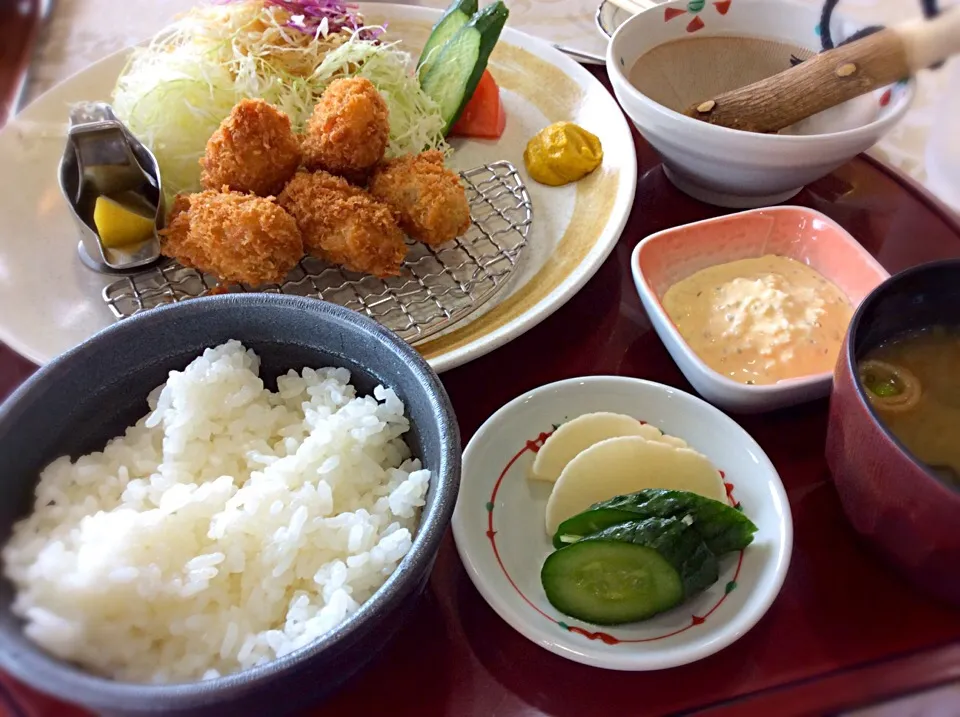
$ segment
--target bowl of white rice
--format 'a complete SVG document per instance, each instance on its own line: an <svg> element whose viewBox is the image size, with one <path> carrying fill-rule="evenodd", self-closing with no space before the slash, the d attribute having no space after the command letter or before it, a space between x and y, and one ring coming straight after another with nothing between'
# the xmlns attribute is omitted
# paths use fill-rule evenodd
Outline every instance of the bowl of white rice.
<svg viewBox="0 0 960 717"><path fill-rule="evenodd" d="M460 471L460 442L455 416L440 380L415 349L374 321L325 302L271 294L230 294L161 307L112 326L41 369L0 407L0 462L3 484L0 518L0 668L43 692L109 715L175 714L279 715L315 703L361 668L396 630L425 586L456 500Z"/></svg>

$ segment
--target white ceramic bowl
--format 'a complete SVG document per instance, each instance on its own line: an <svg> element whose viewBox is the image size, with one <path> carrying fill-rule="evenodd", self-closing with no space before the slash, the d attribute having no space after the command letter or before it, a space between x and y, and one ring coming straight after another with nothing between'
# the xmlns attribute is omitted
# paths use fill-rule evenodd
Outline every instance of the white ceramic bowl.
<svg viewBox="0 0 960 717"><path fill-rule="evenodd" d="M697 392L710 402L728 411L739 413L759 413L826 397L832 386L833 370L765 385L747 385L733 380L708 367L686 342L662 305L662 297L673 284L707 267L743 259L773 254L790 258L810 266L837 286L855 308L877 286L889 277L889 273L842 227L822 213L802 207L783 206L748 211L684 225L650 235L636 246L631 258L631 268L636 288L652 324L677 365Z"/></svg>
<svg viewBox="0 0 960 717"><path fill-rule="evenodd" d="M618 28L608 46L606 65L617 99L640 133L661 155L667 175L680 190L706 203L733 208L750 208L785 202L803 188L874 145L907 112L915 93L913 81L874 92L876 104L873 121L843 131L799 136L750 133L707 124L669 109L649 99L628 82L628 73L640 56L660 44L681 38L720 35L750 36L786 42L812 49L819 49L819 7L780 0L736 0L705 3L702 10L690 14L687 0L674 0L631 17ZM832 25L834 38L848 37L857 27L836 16Z"/></svg>
<svg viewBox="0 0 960 717"><path fill-rule="evenodd" d="M516 630L545 649L577 662L615 670L658 670L688 663L715 653L744 635L766 612L781 588L790 560L793 532L791 515L784 488L773 465L753 439L731 419L702 400L676 389L640 379L602 376L572 379L540 387L508 403L482 425L464 451L461 487L452 525L458 551L474 584L493 609ZM593 411L612 411L634 416L686 441L722 471L730 493L759 528L752 545L740 554L724 556L720 578L711 588L672 610L643 622L617 627L598 627L563 616L550 605L540 585L540 567L552 548L544 527L545 508L551 485L526 478L536 452L555 424Z"/></svg>

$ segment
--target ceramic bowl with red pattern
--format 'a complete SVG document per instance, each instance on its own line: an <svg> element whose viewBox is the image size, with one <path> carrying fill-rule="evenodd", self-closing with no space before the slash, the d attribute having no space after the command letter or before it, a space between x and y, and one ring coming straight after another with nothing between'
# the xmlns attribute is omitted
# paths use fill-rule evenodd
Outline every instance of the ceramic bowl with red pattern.
<svg viewBox="0 0 960 717"><path fill-rule="evenodd" d="M695 396L662 384L621 376L588 376L545 385L523 394L498 410L474 434L463 454L463 475L452 525L458 551L470 578L491 607L518 632L545 649L573 661L607 669L630 671L660 670L692 662L718 652L747 633L767 611L780 591L790 562L793 534L791 511L777 471L758 444L735 421ZM689 444L718 470L730 501L758 526L752 543L743 550L721 556L718 581L672 608L643 621L613 625L597 625L562 614L548 599L541 580L541 567L554 550L544 522L553 483L528 478L536 455L557 425L593 412L611 412L631 416Z"/></svg>
<svg viewBox="0 0 960 717"><path fill-rule="evenodd" d="M936 326L960 326L960 258L922 265L895 275L870 294L854 315L836 369L831 400L826 456L844 510L853 527L908 579L930 593L960 606L960 490L915 457L887 427L872 405L858 377L858 364L872 349L903 334Z"/></svg>
<svg viewBox="0 0 960 717"><path fill-rule="evenodd" d="M778 204L792 198L806 185L821 178L875 144L904 117L914 98L916 83L912 80L880 89L809 118L779 133L753 133L710 124L682 114L686 107L790 68L793 55L820 50L821 10L817 3L761 0L670 0L660 3L646 0L636 3L648 9L627 18L614 33L607 49L606 66L617 101L641 134L662 157L665 174L678 189L701 201L719 206L742 209ZM835 38L849 37L864 25L833 15L830 34ZM636 63L653 51L670 59L635 68ZM758 41L771 41L759 47L751 43ZM682 46L674 54L667 46ZM725 37L730 44L715 41Z"/></svg>

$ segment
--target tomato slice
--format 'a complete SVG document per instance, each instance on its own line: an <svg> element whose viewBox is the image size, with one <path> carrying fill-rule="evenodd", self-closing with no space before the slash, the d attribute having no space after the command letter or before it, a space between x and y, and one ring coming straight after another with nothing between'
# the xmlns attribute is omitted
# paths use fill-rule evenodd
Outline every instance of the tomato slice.
<svg viewBox="0 0 960 717"><path fill-rule="evenodd" d="M499 88L489 70L485 70L474 93L457 122L450 130L449 135L454 136L490 139L498 139L503 133L506 122L506 115L500 96Z"/></svg>

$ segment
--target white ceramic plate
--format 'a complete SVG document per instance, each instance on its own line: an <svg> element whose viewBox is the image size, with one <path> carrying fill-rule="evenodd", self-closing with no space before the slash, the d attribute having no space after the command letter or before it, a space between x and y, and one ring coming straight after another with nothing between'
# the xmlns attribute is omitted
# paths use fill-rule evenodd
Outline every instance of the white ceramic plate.
<svg viewBox="0 0 960 717"><path fill-rule="evenodd" d="M521 170L533 200L534 222L521 266L508 288L482 310L451 330L417 347L439 372L481 356L527 331L560 307L585 284L611 252L629 216L636 185L636 154L629 127L612 95L586 70L548 44L507 27L489 65L502 90L508 118L506 132L498 142L455 140L454 168L463 169L506 158ZM108 99L128 54L125 50L96 63L39 98L0 132L0 154L5 162L0 177L0 218L4 227L0 244L0 339L34 362L45 363L114 321L101 296L102 289L115 278L92 272L81 265L76 252L78 235L57 185L57 168L64 144L63 130L70 102ZM521 155L528 140L545 125L560 120L573 120L600 137L605 153L603 166L584 180L568 187L552 188L536 184L526 176ZM384 4L371 4L360 8L369 23L389 23L388 37L402 39L405 48L416 58L440 12L434 9Z"/></svg>
<svg viewBox="0 0 960 717"><path fill-rule="evenodd" d="M638 379L619 377L587 377L546 385L519 397L496 412L478 431L465 449L460 493L452 524L458 551L475 585L494 610L516 630L543 648L577 662L615 670L657 670L689 663L717 652L741 637L763 616L779 592L789 566L793 532L791 515L784 488L773 465L755 441L729 417L700 399L673 388ZM549 604L540 584L540 567L552 548L544 527L545 506L552 485L526 478L537 451L556 424L593 411L610 411L634 416L680 438L708 457L723 474L729 492L758 527L753 544L740 554L723 557L720 578L711 588L672 610L644 622L615 627L598 627L563 616Z"/></svg>

